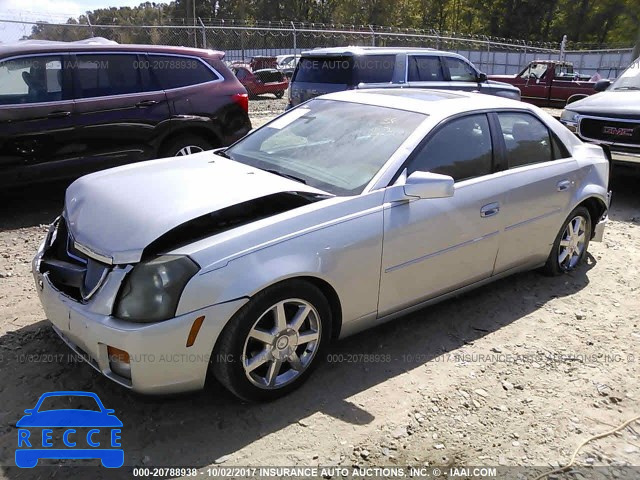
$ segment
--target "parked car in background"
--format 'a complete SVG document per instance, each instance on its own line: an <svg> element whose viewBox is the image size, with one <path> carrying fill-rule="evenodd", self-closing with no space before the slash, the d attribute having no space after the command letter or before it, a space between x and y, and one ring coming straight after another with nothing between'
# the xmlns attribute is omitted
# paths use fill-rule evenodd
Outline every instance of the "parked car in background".
<svg viewBox="0 0 640 480"><path fill-rule="evenodd" d="M230 144L251 130L248 114L248 97L245 89L223 62L224 52L177 47L120 44L96 42L29 42L0 45L0 186L11 186L80 176L89 172L115 166L154 158L188 154Z"/></svg>
<svg viewBox="0 0 640 480"><path fill-rule="evenodd" d="M505 83L491 81L463 56L453 53L423 48L369 47L337 47L317 49L302 53L292 79L289 94L289 108L322 94L351 89L390 87L403 87L474 91L519 100L521 95L517 88Z"/></svg>
<svg viewBox="0 0 640 480"><path fill-rule="evenodd" d="M640 58L638 58L613 82L606 80L602 80L596 85L601 92L567 106L562 113L561 122L578 135L582 140L608 146L614 162L629 166L640 167Z"/></svg>
<svg viewBox="0 0 640 480"><path fill-rule="evenodd" d="M574 70L573 65L569 62L549 60L537 60L530 62L518 75L489 75L489 79L508 83L520 89L523 101L539 106L561 108L568 104L596 93L596 82L590 80L592 76L580 74Z"/></svg>
<svg viewBox="0 0 640 480"><path fill-rule="evenodd" d="M314 99L274 119L230 147L185 157L184 161L162 160L87 175L68 187L63 214L52 226L32 263L37 292L55 331L99 372L121 385L142 393L168 393L202 388L209 372L238 397L253 400L270 400L299 386L322 359L330 342L518 271L542 267L552 276L576 270L586 257L590 240L601 240L607 216L609 163L601 147L585 144L544 111L521 102L470 93L412 89L373 89L337 93ZM190 360L166 362L166 357Z"/></svg>
<svg viewBox="0 0 640 480"><path fill-rule="evenodd" d="M274 94L276 98L282 98L289 85L289 82L283 73L276 69L263 69L252 72L249 67L236 65L231 68L238 79L246 89L250 96L255 96L269 93Z"/></svg>
<svg viewBox="0 0 640 480"><path fill-rule="evenodd" d="M277 68L277 57L273 56L255 56L251 58L249 65L250 69L253 71L270 68Z"/></svg>
<svg viewBox="0 0 640 480"><path fill-rule="evenodd" d="M277 56L277 69L285 75L290 80L300 57L299 55L292 55L281 55Z"/></svg>

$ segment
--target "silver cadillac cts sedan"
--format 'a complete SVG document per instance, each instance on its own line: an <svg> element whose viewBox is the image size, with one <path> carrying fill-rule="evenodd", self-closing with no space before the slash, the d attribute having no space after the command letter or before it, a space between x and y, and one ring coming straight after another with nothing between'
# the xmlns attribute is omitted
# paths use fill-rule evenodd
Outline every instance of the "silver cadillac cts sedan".
<svg viewBox="0 0 640 480"><path fill-rule="evenodd" d="M268 401L299 387L323 357L330 342L513 273L540 267L553 276L578 268L585 258L590 240L601 240L607 218L609 162L601 147L582 143L558 122L537 107L514 101L470 93L386 89L342 92L316 98L284 114L225 149L125 166L85 176L67 188L64 211L51 227L33 262L33 271L43 308L59 336L103 375L124 386L143 393L166 393L200 389L209 373L242 399Z"/></svg>

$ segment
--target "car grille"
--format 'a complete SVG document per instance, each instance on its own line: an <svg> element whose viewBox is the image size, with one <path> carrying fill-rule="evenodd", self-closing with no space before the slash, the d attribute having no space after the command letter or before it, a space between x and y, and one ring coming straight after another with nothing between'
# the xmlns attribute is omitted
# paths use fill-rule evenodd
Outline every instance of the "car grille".
<svg viewBox="0 0 640 480"><path fill-rule="evenodd" d="M110 269L109 265L97 261L87 256L75 248L73 238L70 233L64 218L60 217L57 227L52 234L52 239L42 258L40 266L40 273L49 273L49 279L56 288L78 301L86 301L95 293L102 283Z"/></svg>
<svg viewBox="0 0 640 480"><path fill-rule="evenodd" d="M579 135L588 140L593 140L608 143L633 146L640 146L640 121L624 120L600 118L586 117L581 117L579 124Z"/></svg>

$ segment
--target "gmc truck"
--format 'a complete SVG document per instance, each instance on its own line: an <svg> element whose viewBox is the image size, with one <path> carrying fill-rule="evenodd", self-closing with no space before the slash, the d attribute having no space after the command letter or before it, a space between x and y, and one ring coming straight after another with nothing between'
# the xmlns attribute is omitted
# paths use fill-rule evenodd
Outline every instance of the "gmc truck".
<svg viewBox="0 0 640 480"><path fill-rule="evenodd" d="M508 83L520 89L522 101L543 107L561 108L575 101L596 93L596 85L601 86L595 82L590 81L591 77L575 72L571 63L567 62L548 60L538 60L530 62L518 75L490 75L488 79Z"/></svg>
<svg viewBox="0 0 640 480"><path fill-rule="evenodd" d="M600 80L598 89L604 87L605 91L573 103L565 108L562 113L560 121L584 141L592 142L608 147L614 163L635 168L640 167L640 58L638 58L612 83L608 80Z"/></svg>

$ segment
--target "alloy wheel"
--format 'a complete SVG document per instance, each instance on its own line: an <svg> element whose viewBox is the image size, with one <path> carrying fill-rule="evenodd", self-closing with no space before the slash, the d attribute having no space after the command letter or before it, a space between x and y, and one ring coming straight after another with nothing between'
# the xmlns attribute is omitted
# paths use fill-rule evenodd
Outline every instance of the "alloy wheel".
<svg viewBox="0 0 640 480"><path fill-rule="evenodd" d="M244 344L242 360L245 374L252 384L263 389L277 389L292 382L302 374L311 363L319 347L322 332L319 314L312 304L304 300L292 298L280 301L269 308L262 314L250 329Z"/></svg>
<svg viewBox="0 0 640 480"><path fill-rule="evenodd" d="M200 147L196 145L189 145L180 149L175 155L176 156L184 156L202 152L205 151Z"/></svg>
<svg viewBox="0 0 640 480"><path fill-rule="evenodd" d="M569 221L562 235L558 250L558 262L561 268L566 271L571 270L577 266L584 251L586 240L586 232L587 220L583 217L579 215Z"/></svg>

